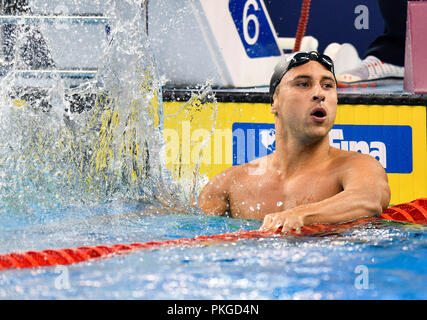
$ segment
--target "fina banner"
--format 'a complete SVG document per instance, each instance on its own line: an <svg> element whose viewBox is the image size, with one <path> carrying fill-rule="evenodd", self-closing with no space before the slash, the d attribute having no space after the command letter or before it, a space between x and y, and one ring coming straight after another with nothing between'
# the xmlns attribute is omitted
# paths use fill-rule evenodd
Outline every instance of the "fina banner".
<svg viewBox="0 0 427 320"><path fill-rule="evenodd" d="M412 127L404 125L334 125L329 135L330 145L341 150L353 151L371 155L380 162L385 169L387 173L411 173L413 169ZM255 159L272 153L275 149L275 135L274 124L268 123L241 123L235 122L232 127L233 137L233 165L237 165L249 162Z"/></svg>

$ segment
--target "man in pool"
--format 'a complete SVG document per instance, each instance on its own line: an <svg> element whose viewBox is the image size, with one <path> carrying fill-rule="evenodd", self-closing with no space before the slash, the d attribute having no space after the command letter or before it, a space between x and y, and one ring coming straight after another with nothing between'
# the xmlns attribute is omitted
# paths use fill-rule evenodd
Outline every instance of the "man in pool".
<svg viewBox="0 0 427 320"><path fill-rule="evenodd" d="M208 215L229 215L235 218L264 220L261 229L276 232L280 227L283 233L294 229L298 232L302 226L318 223L340 223L364 217L379 216L388 205L390 200L390 191L385 170L378 161L371 156L356 152L340 150L330 146L328 134L334 123L338 103L336 81L332 61L329 57L313 51L297 53L278 63L273 74L270 84L270 93L272 100L271 113L275 115L275 138L276 148L273 153L245 164L231 167L215 176L204 188L199 197L200 208Z"/></svg>

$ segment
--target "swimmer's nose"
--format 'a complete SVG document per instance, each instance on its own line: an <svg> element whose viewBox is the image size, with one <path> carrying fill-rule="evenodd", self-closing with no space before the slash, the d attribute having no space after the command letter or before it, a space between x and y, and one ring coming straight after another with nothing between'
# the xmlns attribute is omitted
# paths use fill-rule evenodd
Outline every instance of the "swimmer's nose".
<svg viewBox="0 0 427 320"><path fill-rule="evenodd" d="M323 95L314 95L313 97L313 101L320 102L324 102L325 100L325 96Z"/></svg>
<svg viewBox="0 0 427 320"><path fill-rule="evenodd" d="M322 90L322 86L318 85L316 85L313 89L313 101L318 102L324 102L325 100L325 96Z"/></svg>

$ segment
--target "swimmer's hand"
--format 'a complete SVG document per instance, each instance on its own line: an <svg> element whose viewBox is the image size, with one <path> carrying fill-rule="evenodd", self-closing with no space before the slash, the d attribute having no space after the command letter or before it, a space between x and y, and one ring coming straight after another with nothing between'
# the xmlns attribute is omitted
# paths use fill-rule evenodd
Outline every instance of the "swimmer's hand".
<svg viewBox="0 0 427 320"><path fill-rule="evenodd" d="M296 233L300 233L301 228L304 224L304 220L303 216L292 210L288 210L286 211L268 214L264 217L264 222L260 229L262 231L266 231L277 232L281 228L281 233L286 233L294 229Z"/></svg>

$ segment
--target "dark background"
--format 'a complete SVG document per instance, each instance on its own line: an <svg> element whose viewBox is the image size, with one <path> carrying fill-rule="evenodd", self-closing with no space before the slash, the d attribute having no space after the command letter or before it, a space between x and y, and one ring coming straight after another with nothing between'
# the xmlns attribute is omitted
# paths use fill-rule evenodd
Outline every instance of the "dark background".
<svg viewBox="0 0 427 320"><path fill-rule="evenodd" d="M316 38L319 42L318 52L323 52L327 45L333 42L343 43L347 42L355 46L358 51L360 57L363 57L365 51L373 40L383 32L384 24L376 0L312 0L311 2L309 19L305 35L310 35ZM295 37L301 10L302 0L264 0L265 5L272 21L278 37ZM354 12L357 5L364 5L368 7L369 11L369 29L355 29L355 20L358 15Z"/></svg>

